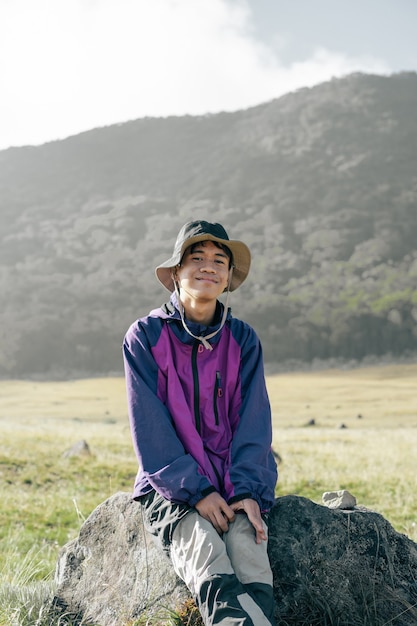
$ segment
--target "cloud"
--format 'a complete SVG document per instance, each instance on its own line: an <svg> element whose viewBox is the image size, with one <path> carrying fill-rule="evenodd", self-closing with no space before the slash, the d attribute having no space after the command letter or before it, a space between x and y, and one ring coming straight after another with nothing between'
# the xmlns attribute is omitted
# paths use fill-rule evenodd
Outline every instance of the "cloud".
<svg viewBox="0 0 417 626"><path fill-rule="evenodd" d="M221 0L37 0L2 0L0 8L0 82L2 89L0 108L0 149L10 145L36 144L77 133L91 128L148 116L199 114L245 108L266 101L303 86L308 86L355 71L388 73L390 69L380 61L370 58L353 58L321 48L304 61L284 66L277 53L253 36L249 6L243 1L233 3Z"/></svg>

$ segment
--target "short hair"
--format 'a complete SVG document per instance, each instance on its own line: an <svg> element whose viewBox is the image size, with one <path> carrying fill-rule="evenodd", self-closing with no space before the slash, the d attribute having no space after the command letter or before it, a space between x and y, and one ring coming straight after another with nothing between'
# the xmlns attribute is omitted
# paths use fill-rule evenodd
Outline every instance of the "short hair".
<svg viewBox="0 0 417 626"><path fill-rule="evenodd" d="M229 260L229 268L233 266L233 256L231 250L225 245L219 242L210 240L204 240L202 241L196 242L190 246L185 250L180 262L180 266L183 260L183 259L186 254L190 253L192 254L195 250L197 246L206 241L211 241L215 246L223 251L227 256Z"/></svg>

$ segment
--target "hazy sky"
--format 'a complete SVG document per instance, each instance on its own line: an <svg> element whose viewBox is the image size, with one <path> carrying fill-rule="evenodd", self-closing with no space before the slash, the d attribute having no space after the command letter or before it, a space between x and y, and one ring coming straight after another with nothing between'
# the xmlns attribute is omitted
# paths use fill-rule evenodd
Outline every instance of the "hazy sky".
<svg viewBox="0 0 417 626"><path fill-rule="evenodd" d="M46 142L96 127L148 116L195 114L242 109L278 97L284 93L356 71L384 74L400 71L417 70L417 0L0 0L0 148Z"/></svg>

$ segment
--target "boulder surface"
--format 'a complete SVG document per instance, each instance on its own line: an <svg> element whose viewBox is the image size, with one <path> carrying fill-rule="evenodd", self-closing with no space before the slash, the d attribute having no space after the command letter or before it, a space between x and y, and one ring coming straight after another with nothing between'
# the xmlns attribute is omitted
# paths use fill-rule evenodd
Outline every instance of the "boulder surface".
<svg viewBox="0 0 417 626"><path fill-rule="evenodd" d="M347 626L381 626L388 623L393 626L417 626L417 544L395 530L380 514L357 507L350 510L331 509L302 497L289 495L278 498L269 516L269 551L274 580L277 624L313 624ZM56 570L57 588L51 611L71 615L73 624L77 623L105 626L123 626L141 615L152 616L159 615L165 610L166 620L160 624L168 623L169 610L174 610L190 599L188 590L175 574L168 558L154 543L143 527L140 506L132 500L130 494L120 492L99 505L84 523L77 538L64 546L59 557Z"/></svg>

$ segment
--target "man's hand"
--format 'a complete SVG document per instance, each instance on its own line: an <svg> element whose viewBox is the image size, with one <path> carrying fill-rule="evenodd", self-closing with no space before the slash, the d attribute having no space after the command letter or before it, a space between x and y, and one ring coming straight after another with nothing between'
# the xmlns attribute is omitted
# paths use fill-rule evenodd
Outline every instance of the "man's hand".
<svg viewBox="0 0 417 626"><path fill-rule="evenodd" d="M219 534L221 534L228 531L229 523L233 521L235 517L234 511L220 495L218 492L212 492L197 503L195 507L200 515L211 523Z"/></svg>
<svg viewBox="0 0 417 626"><path fill-rule="evenodd" d="M267 540L267 536L265 532L259 506L255 500L248 498L246 498L232 504L230 508L234 511L243 510L246 514L248 518L255 530L255 540L257 544Z"/></svg>

